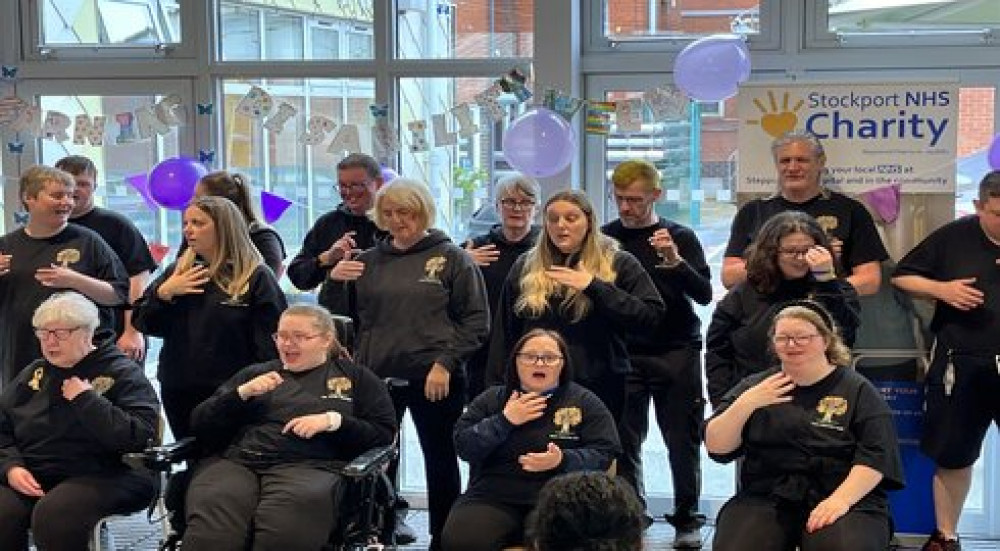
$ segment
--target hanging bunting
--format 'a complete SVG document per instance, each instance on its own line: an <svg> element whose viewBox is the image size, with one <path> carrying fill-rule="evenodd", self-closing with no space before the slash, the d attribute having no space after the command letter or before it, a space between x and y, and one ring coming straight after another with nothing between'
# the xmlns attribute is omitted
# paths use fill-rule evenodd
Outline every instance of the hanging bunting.
<svg viewBox="0 0 1000 551"><path fill-rule="evenodd" d="M621 133L629 133L640 132L643 117L642 100L637 98L617 101L615 105L615 114L616 130Z"/></svg>
<svg viewBox="0 0 1000 551"><path fill-rule="evenodd" d="M286 210L291 206L292 202L285 198L275 194L265 191L261 191L261 207L266 223L272 224L279 219Z"/></svg>
<svg viewBox="0 0 1000 551"><path fill-rule="evenodd" d="M410 133L409 144L409 150L413 153L429 151L429 147L426 134L427 126L425 120L416 120L408 123L407 127Z"/></svg>
<svg viewBox="0 0 1000 551"><path fill-rule="evenodd" d="M611 117L617 108L614 101L589 101L587 105L587 114L585 124L585 132L589 134L600 135L606 135L610 132L611 122Z"/></svg>

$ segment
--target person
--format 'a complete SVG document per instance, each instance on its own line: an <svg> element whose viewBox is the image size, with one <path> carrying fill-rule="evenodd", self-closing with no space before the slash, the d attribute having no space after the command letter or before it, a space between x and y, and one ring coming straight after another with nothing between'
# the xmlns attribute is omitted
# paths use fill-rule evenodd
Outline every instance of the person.
<svg viewBox="0 0 1000 551"><path fill-rule="evenodd" d="M488 388L474 400L456 424L454 438L459 456L470 464L470 477L467 490L451 509L443 534L443 548L452 551L501 550L508 546L523 544L524 522L537 500L539 492L546 481L561 473L588 470L606 471L620 451L615 421L598 397L572 381L572 366L565 341L554 331L535 329L525 334L516 344L508 366L507 385Z"/></svg>
<svg viewBox="0 0 1000 551"><path fill-rule="evenodd" d="M619 421L622 417L625 399L625 375L631 368L625 345L625 334L631 332L650 332L657 327L664 312L663 302L649 276L632 254L620 250L617 242L600 232L592 205L586 195L579 191L563 191L555 194L544 205L544 225L534 246L515 262L502 290L490 342L490 374L495 379L503 376L503 358L522 335L535 328L553 329L566 339L575 371L574 380L594 392Z"/></svg>
<svg viewBox="0 0 1000 551"><path fill-rule="evenodd" d="M471 238L464 246L481 270L485 281L490 311L495 313L503 285L514 262L535 243L539 229L533 223L537 213L537 205L541 192L537 181L525 175L518 173L501 179L496 185L496 209L501 215L501 222L493 226L488 233ZM485 389L489 349L485 344L468 361L468 396L471 401Z"/></svg>
<svg viewBox="0 0 1000 551"><path fill-rule="evenodd" d="M194 190L194 197L209 196L219 196L230 200L237 206L249 230L250 240L261 254L264 264L270 268L278 280L284 272L285 247L280 235L271 227L261 222L256 214L251 200L250 185L246 176L239 173L221 170L209 173L201 177Z"/></svg>
<svg viewBox="0 0 1000 551"><path fill-rule="evenodd" d="M539 494L538 504L529 519L527 537L532 551L637 551L643 548L642 540L644 523L643 508L634 491L621 479L597 472L575 472L558 476L548 481Z"/></svg>
<svg viewBox="0 0 1000 551"><path fill-rule="evenodd" d="M157 264L150 252L148 243L130 219L114 210L102 208L95 205L94 196L97 186L98 171L92 160L81 155L70 155L56 162L55 167L65 171L72 175L75 181L74 204L70 217L72 223L91 229L103 238L116 254L128 275L128 302L121 308L115 310L114 330L118 335L117 345L124 353L140 363L144 361L147 342L145 338L131 323L131 307L145 289L151 273L156 270Z"/></svg>
<svg viewBox="0 0 1000 551"><path fill-rule="evenodd" d="M839 330L848 344L852 343L859 320L859 303L855 288L844 278L838 277L833 268L833 257L827 235L810 215L796 211L787 211L775 215L766 222L748 251L747 280L736 285L716 306L707 332L705 357L708 394L713 407L718 407L724 395L743 378L766 368L771 360L771 350L767 345L767 333L775 313L789 301L809 298L820 302L832 315Z"/></svg>
<svg viewBox="0 0 1000 551"><path fill-rule="evenodd" d="M926 376L926 413L921 448L936 463L933 488L936 529L923 548L928 551L951 551L961 549L956 528L971 484L972 467L979 455L984 437L990 424L1000 425L1000 410L996 398L1000 392L1000 340L1000 253L1000 171L991 171L981 180L974 214L951 222L932 232L900 261L893 276L892 283L913 295L934 299L936 303L930 328L935 338L930 366Z"/></svg>
<svg viewBox="0 0 1000 551"><path fill-rule="evenodd" d="M137 364L116 347L114 332L99 330L99 309L86 297L72 290L53 294L38 306L31 320L44 357L28 364L0 395L0 516L0 548L9 551L28 551L29 529L37 549L50 551L86 549L95 525L106 515L131 513L143 509L156 495L157 481L154 475L132 470L122 462L122 454L142 451L157 435L159 404L154 390Z"/></svg>
<svg viewBox="0 0 1000 551"><path fill-rule="evenodd" d="M778 175L778 192L772 197L752 200L739 209L733 222L722 266L722 282L727 289L746 279L748 262L744 256L747 248L765 222L776 213L792 210L803 211L817 219L830 239L837 274L852 284L861 296L876 293L881 282L879 263L889 258L878 234L872 217L860 202L824 187L820 181L825 169L826 156L821 142L811 133L803 131L792 131L775 139L771 148Z"/></svg>
<svg viewBox="0 0 1000 551"><path fill-rule="evenodd" d="M76 290L98 304L102 328L113 328L113 308L124 304L128 295L128 277L117 256L101 237L87 228L69 223L74 201L73 197L75 184L72 176L62 170L37 164L24 171L19 182L19 195L30 216L27 225L0 237L0 361L0 385L10 382L26 365L40 356L41 349L32 332L31 318L36 308L48 297L61 290Z"/></svg>
<svg viewBox="0 0 1000 551"><path fill-rule="evenodd" d="M711 458L724 463L743 456L739 489L719 512L712 549L722 551L746 549L749 541L759 551L782 551L798 547L806 551L883 551L888 548L891 535L887 491L903 487L901 462L891 411L873 384L849 367L850 353L838 334L832 316L815 301L800 301L777 312L768 337L779 359L779 365L747 377L726 395L705 426L705 444Z"/></svg>
<svg viewBox="0 0 1000 551"><path fill-rule="evenodd" d="M334 468L367 451L392 443L396 430L395 413L385 385L372 371L349 360L342 354L331 315L320 306L302 304L289 307L281 316L275 338L280 358L243 368L193 411L192 425L199 438L220 438L228 443L222 452L198 462L186 495L186 527L182 545L185 550L240 551L251 548L313 551L323 547L336 523L344 481Z"/></svg>
<svg viewBox="0 0 1000 551"><path fill-rule="evenodd" d="M157 371L165 413L174 435L177 439L191 435L189 419L193 408L213 394L216 388L244 366L277 358L277 352L271 336L287 303L272 271L263 265L260 254L250 241L244 218L235 205L224 197L207 197L194 198L183 214L183 232L189 247L151 283L134 308L133 322L139 330L162 339Z"/></svg>
<svg viewBox="0 0 1000 551"><path fill-rule="evenodd" d="M604 226L601 231L620 242L624 250L635 256L650 276L669 313L661 318L653 336L629 336L627 343L632 370L626 377L627 405L621 427L623 453L619 474L635 488L641 501L645 501L641 449L647 435L650 400L654 403L657 422L667 446L674 491L674 512L665 516L675 529L674 548L699 548L701 544L700 528L706 518L697 512L700 493L700 428L704 415L701 356L702 342L700 321L692 303L706 305L712 301L711 275L701 244L691 228L659 216L653 208L662 194L659 172L652 163L642 160L627 160L617 165L612 175L613 197L618 208L619 218Z"/></svg>
<svg viewBox="0 0 1000 551"><path fill-rule="evenodd" d="M333 266L347 255L371 248L386 235L368 215L373 206L375 193L384 184L381 167L373 157L362 153L352 153L343 158L337 165L337 176L341 203L332 211L320 216L305 236L301 249L289 264L288 277L296 288L307 292L320 285L318 302L336 314L347 315L357 306L343 301L349 300L351 295L343 289L343 283L332 280L328 277Z"/></svg>
<svg viewBox="0 0 1000 551"><path fill-rule="evenodd" d="M471 256L431 225L435 219L435 203L425 183L400 177L378 189L373 210L375 223L389 236L355 258L350 251L329 272L334 281L351 282L345 290L353 296L347 303L357 305L352 314L357 332L355 352L358 362L371 368L380 377L392 380L390 390L398 422L409 409L423 453L427 485L431 550L440 549L442 532L447 515L460 490L459 468L451 434L464 405L466 384L465 362L483 343L489 331L489 316L484 281ZM390 471L394 477L399 463L391 464Z"/></svg>

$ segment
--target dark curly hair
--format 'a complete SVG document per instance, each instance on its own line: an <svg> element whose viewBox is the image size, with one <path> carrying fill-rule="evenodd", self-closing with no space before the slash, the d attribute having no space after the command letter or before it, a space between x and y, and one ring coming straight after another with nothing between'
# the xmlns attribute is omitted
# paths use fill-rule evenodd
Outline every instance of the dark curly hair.
<svg viewBox="0 0 1000 551"><path fill-rule="evenodd" d="M812 238L815 244L823 247L832 252L828 236L815 219L806 213L798 211L786 211L774 215L766 221L747 250L747 281L756 291L764 295L768 295L776 291L784 277L779 266L779 250L781 239L795 233L803 233Z"/></svg>
<svg viewBox="0 0 1000 551"><path fill-rule="evenodd" d="M556 477L547 482L540 492L536 507L527 522L527 538L532 551L632 551L641 549L644 526L644 511L634 491L621 478L614 478L603 472L575 472Z"/></svg>

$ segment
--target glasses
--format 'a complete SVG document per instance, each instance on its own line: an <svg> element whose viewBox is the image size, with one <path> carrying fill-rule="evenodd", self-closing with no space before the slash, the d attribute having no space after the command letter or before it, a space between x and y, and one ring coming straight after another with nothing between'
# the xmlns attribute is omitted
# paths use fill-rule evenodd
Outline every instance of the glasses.
<svg viewBox="0 0 1000 551"><path fill-rule="evenodd" d="M510 198L506 198L499 201L502 206L510 210L527 210L533 207L536 203L532 200L518 200Z"/></svg>
<svg viewBox="0 0 1000 551"><path fill-rule="evenodd" d="M321 336L323 333L318 333L310 335L301 333L284 333L276 332L271 335L274 342L279 344L283 342L291 343L296 345L304 343L304 342Z"/></svg>
<svg viewBox="0 0 1000 551"><path fill-rule="evenodd" d="M554 366L563 360L563 356L554 354L517 353L516 356L518 360L528 364L541 364L547 366Z"/></svg>
<svg viewBox="0 0 1000 551"><path fill-rule="evenodd" d="M70 328L48 329L34 327L34 333L39 340L45 340L46 337L53 337L59 341L66 341L72 333L81 328L80 326Z"/></svg>
<svg viewBox="0 0 1000 551"><path fill-rule="evenodd" d="M789 335L775 335L772 337L772 341L775 346L788 346L791 344L798 346L804 346L810 343L815 338L821 336L817 333L804 335L797 335L793 336Z"/></svg>
<svg viewBox="0 0 1000 551"><path fill-rule="evenodd" d="M338 188L341 195L351 192L358 192L366 190L368 185L372 180L366 180L362 182L342 182L338 183Z"/></svg>
<svg viewBox="0 0 1000 551"><path fill-rule="evenodd" d="M798 258L803 257L807 254L810 249L809 248L803 249L785 249L783 248L778 250L779 254L784 257L789 258Z"/></svg>
<svg viewBox="0 0 1000 551"><path fill-rule="evenodd" d="M638 206L642 205L646 203L648 199L643 196L634 197L636 196L624 196L616 194L611 194L612 199L618 204L627 204L630 206Z"/></svg>

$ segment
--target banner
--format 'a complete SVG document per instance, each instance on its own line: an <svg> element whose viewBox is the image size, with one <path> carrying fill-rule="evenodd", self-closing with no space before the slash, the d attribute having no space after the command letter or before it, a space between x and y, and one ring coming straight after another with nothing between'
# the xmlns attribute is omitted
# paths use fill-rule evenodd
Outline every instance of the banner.
<svg viewBox="0 0 1000 551"><path fill-rule="evenodd" d="M777 176L770 147L773 139L791 130L806 130L818 136L825 147L827 173L825 182L836 190L857 193L888 185L899 184L903 193L953 193L955 189L955 165L958 124L958 86L954 83L833 84L825 83L795 83L761 84L742 84L737 98L739 114L737 192L773 192L777 187Z"/></svg>

